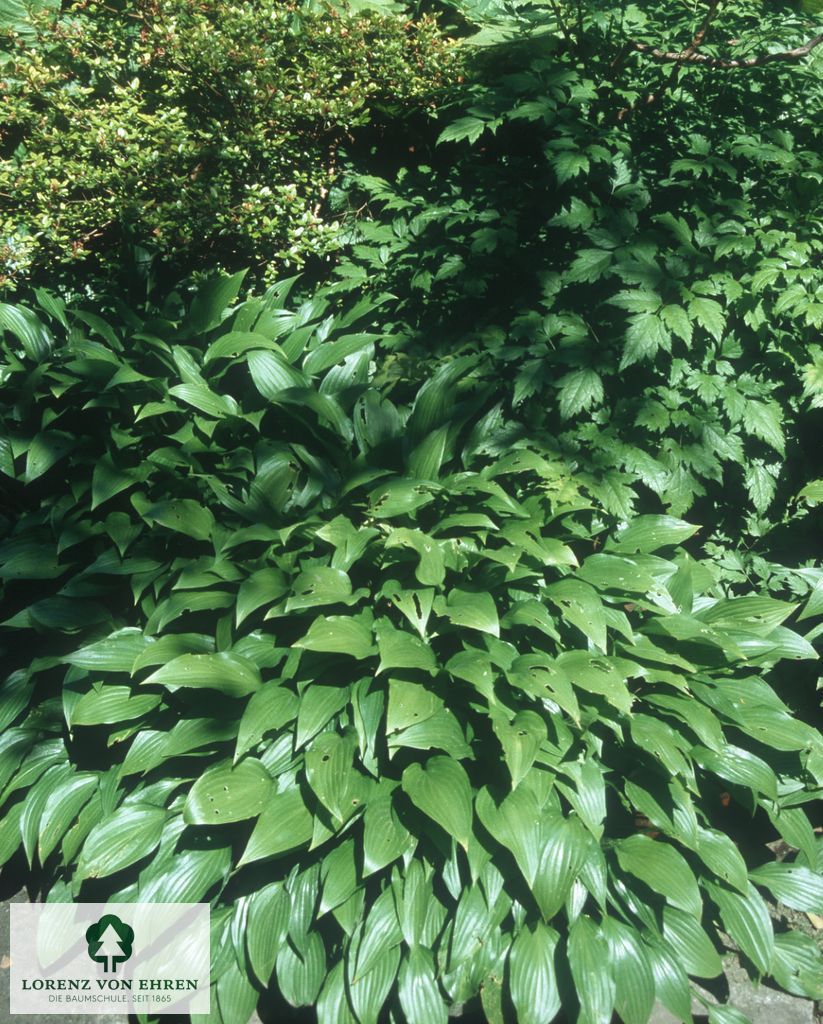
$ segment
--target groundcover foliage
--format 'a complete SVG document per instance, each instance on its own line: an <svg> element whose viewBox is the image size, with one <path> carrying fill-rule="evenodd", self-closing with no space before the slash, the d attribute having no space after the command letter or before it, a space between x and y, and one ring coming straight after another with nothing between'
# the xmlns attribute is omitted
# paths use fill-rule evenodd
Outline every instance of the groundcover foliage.
<svg viewBox="0 0 823 1024"><path fill-rule="evenodd" d="M796 718L768 682L773 665L815 656L792 604L763 595L730 596L693 546L697 526L662 513L615 523L561 454L515 433L500 409L494 361L471 355L446 361L409 402L394 401L373 382L380 300L342 306L333 291L290 307L289 280L226 311L241 285L240 275L204 284L187 312L173 304L149 318L123 312L117 325L39 292L39 308L2 307L5 507L16 519L0 549L7 673L2 688L0 858L19 850L51 880L50 900L101 896L148 901L213 901L213 1021L244 1022L270 979L292 1006L315 1005L320 1021L445 1021L449 1008L479 994L489 1020L550 1021L561 1009L585 1022L646 1022L655 997L688 1021L691 978L711 979L721 972L722 934L732 938L752 972L801 995L821 997L823 969L815 941L797 932L775 932L763 894L805 911L821 906L820 845L804 809L823 786L823 739ZM768 822L798 854L791 863L747 863L729 833L729 806ZM709 1008L717 1024L743 1020L732 1008Z"/></svg>
<svg viewBox="0 0 823 1024"><path fill-rule="evenodd" d="M115 5L6 6L12 50L1 67L12 113L0 173L21 202L5 218L7 274L52 282L0 304L0 651L0 864L25 865L50 898L212 902L213 1022L244 1024L261 995L315 1009L320 1022L436 1024L472 999L490 1021L645 1024L655 998L688 1022L694 980L712 985L731 946L753 976L803 997L823 999L820 948L774 908L823 911L823 844L814 829L823 782L823 739L809 716L823 599L820 561L821 250L820 46L792 56L820 27L795 6L627 4L620 9L469 2L405 18L401 6L192 5L160 0L127 22ZM254 266L158 297L145 264L155 249L170 268ZM283 262L336 253L331 281L283 278ZM95 248L99 261L70 285L65 264ZM738 1010L710 1005L710 1024L743 1024ZM763 844L780 836L780 860Z"/></svg>

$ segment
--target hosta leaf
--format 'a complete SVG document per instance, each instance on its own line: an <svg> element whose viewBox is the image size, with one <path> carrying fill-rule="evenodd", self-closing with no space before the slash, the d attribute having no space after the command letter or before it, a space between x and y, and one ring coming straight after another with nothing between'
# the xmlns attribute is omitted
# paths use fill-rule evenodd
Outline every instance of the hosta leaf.
<svg viewBox="0 0 823 1024"><path fill-rule="evenodd" d="M726 889L722 886L705 880L704 885L709 895L719 908L724 928L761 973L769 973L774 956L774 936L772 924L765 903L751 884L745 895Z"/></svg>
<svg viewBox="0 0 823 1024"><path fill-rule="evenodd" d="M377 642L380 655L379 673L398 668L422 669L430 673L436 672L437 664L435 656L430 646L421 639L403 630L396 629L384 618L376 623Z"/></svg>
<svg viewBox="0 0 823 1024"><path fill-rule="evenodd" d="M466 772L458 762L447 756L436 756L429 759L424 766L412 764L403 771L402 788L417 808L436 822L465 849L468 845L473 819L471 788Z"/></svg>
<svg viewBox="0 0 823 1024"><path fill-rule="evenodd" d="M76 820L81 810L88 802L99 786L100 780L96 773L86 772L78 772L60 785L49 795L41 816L39 826L38 854L42 865Z"/></svg>
<svg viewBox="0 0 823 1024"><path fill-rule="evenodd" d="M516 788L530 769L541 745L547 739L547 729L544 719L534 711L520 711L511 722L499 717L492 717L494 730L502 746L505 760L511 776L512 788Z"/></svg>
<svg viewBox="0 0 823 1024"><path fill-rule="evenodd" d="M168 529L202 541L209 540L214 526L214 517L208 509L191 499L171 499L150 504L136 498L132 500L139 513L147 522L160 525Z"/></svg>
<svg viewBox="0 0 823 1024"><path fill-rule="evenodd" d="M70 727L109 724L129 721L143 716L160 704L162 699L159 695L134 693L130 687L108 685L89 691L80 698L67 717Z"/></svg>
<svg viewBox="0 0 823 1024"><path fill-rule="evenodd" d="M298 712L295 743L297 747L302 746L315 736L329 721L335 715L349 702L350 696L349 688L344 686L325 686L313 684L303 693Z"/></svg>
<svg viewBox="0 0 823 1024"><path fill-rule="evenodd" d="M189 793L183 812L184 821L188 824L211 826L256 817L262 812L273 789L272 779L261 763L253 759L248 758L233 767L227 762L214 766L197 779Z"/></svg>
<svg viewBox="0 0 823 1024"><path fill-rule="evenodd" d="M567 955L580 1004L579 1024L607 1024L611 1021L615 998L615 987L607 942L591 918L583 915L576 919L569 929L567 944Z"/></svg>
<svg viewBox="0 0 823 1024"><path fill-rule="evenodd" d="M592 642L596 647L605 652L606 648L606 626L602 603L595 590L589 585L580 580L565 579L546 588L544 593L547 598L560 609L563 618L581 630Z"/></svg>
<svg viewBox="0 0 823 1024"><path fill-rule="evenodd" d="M702 902L695 877L684 858L671 846L643 835L635 835L616 843L617 858L622 869L638 878L673 905L699 917L702 911Z"/></svg>
<svg viewBox="0 0 823 1024"><path fill-rule="evenodd" d="M509 956L510 991L520 1024L549 1024L559 1011L561 1004L557 983L554 962L555 950L559 940L558 932L539 921L532 928L526 927L521 929L512 945Z"/></svg>
<svg viewBox="0 0 823 1024"><path fill-rule="evenodd" d="M250 965L259 982L263 985L267 985L273 972L278 949L285 939L288 925L290 905L289 896L282 883L276 882L267 885L250 894L249 899L245 939Z"/></svg>
<svg viewBox="0 0 823 1024"><path fill-rule="evenodd" d="M448 1008L441 995L437 982L433 960L430 951L416 944L409 951L400 967L398 993L405 1020L410 1024L448 1024Z"/></svg>
<svg viewBox="0 0 823 1024"><path fill-rule="evenodd" d="M226 652L211 654L184 654L174 658L142 681L142 685L161 685L172 691L182 688L199 688L214 689L233 697L242 697L259 689L262 684L259 669L248 659Z"/></svg>
<svg viewBox="0 0 823 1024"><path fill-rule="evenodd" d="M419 582L425 586L433 586L438 587L442 584L445 577L445 567L443 554L439 542L421 531L404 528L396 528L391 531L385 541L385 548L397 546L409 547L416 551L419 557L419 562L415 574Z"/></svg>
<svg viewBox="0 0 823 1024"><path fill-rule="evenodd" d="M614 968L615 990L615 1007L624 1024L647 1024L655 998L655 985L653 972L647 952L635 930L611 918L605 918L602 925L602 931L608 943L610 960Z"/></svg>
<svg viewBox="0 0 823 1024"><path fill-rule="evenodd" d="M697 849L697 853L712 872L744 894L748 891L748 876L745 862L736 845L728 836L718 830L700 829Z"/></svg>
<svg viewBox="0 0 823 1024"><path fill-rule="evenodd" d="M369 799L364 816L363 853L364 875L372 874L398 858L414 843L411 834L403 825L394 810L391 794L384 792Z"/></svg>
<svg viewBox="0 0 823 1024"><path fill-rule="evenodd" d="M692 752L694 759L705 769L715 773L727 781L747 787L774 800L777 798L777 780L774 772L768 764L760 758L739 747L729 745L721 752L712 751L702 747L695 748Z"/></svg>
<svg viewBox="0 0 823 1024"><path fill-rule="evenodd" d="M114 874L148 856L157 848L168 814L165 809L148 804L135 803L122 806L92 829L82 848L76 872L76 879L98 878Z"/></svg>
<svg viewBox="0 0 823 1024"><path fill-rule="evenodd" d="M294 646L312 651L347 654L356 659L362 660L376 653L372 635L371 621L361 616L324 616L313 621L307 633L302 639L295 642Z"/></svg>
<svg viewBox="0 0 823 1024"><path fill-rule="evenodd" d="M289 690L270 681L253 694L243 714L238 728L236 747L234 758L235 762L262 739L266 732L278 730L297 716L299 704L297 696Z"/></svg>
<svg viewBox="0 0 823 1024"><path fill-rule="evenodd" d="M108 637L86 646L66 656L63 660L69 664L94 671L111 672L131 672L135 660L151 645L151 641L143 635L142 630L134 627L127 627L113 633Z"/></svg>
<svg viewBox="0 0 823 1024"><path fill-rule="evenodd" d="M750 878L755 884L766 887L782 903L795 909L820 914L823 909L823 876L802 866L783 863L767 863L750 872Z"/></svg>
<svg viewBox="0 0 823 1024"><path fill-rule="evenodd" d="M717 1005L709 1004L708 1008L709 1020L709 1024L751 1024L750 1019L744 1014L733 1006L725 1005Z"/></svg>
<svg viewBox="0 0 823 1024"><path fill-rule="evenodd" d="M670 516L660 515L643 515L637 517L623 530L616 535L615 539L608 542L606 547L608 551L651 553L662 547L676 545L689 538L701 528Z"/></svg>
<svg viewBox="0 0 823 1024"><path fill-rule="evenodd" d="M313 831L313 819L305 805L299 789L294 787L268 797L265 809L258 819L250 838L238 863L238 867L263 859L284 854L308 843L311 839Z"/></svg>
<svg viewBox="0 0 823 1024"><path fill-rule="evenodd" d="M496 636L500 636L500 629L496 606L492 597L486 592L474 592L455 588L450 591L445 602L439 601L435 603L435 610L447 618L455 625L480 631Z"/></svg>
<svg viewBox="0 0 823 1024"><path fill-rule="evenodd" d="M663 910L663 935L671 952L689 973L702 978L714 978L722 972L722 961L708 935L695 917L676 908L667 906Z"/></svg>
<svg viewBox="0 0 823 1024"><path fill-rule="evenodd" d="M295 1007L310 1006L316 1001L326 973L327 965L325 947L318 932L310 932L298 955L290 943L283 943L278 952L276 963L276 972L278 985L283 996L289 1004Z"/></svg>

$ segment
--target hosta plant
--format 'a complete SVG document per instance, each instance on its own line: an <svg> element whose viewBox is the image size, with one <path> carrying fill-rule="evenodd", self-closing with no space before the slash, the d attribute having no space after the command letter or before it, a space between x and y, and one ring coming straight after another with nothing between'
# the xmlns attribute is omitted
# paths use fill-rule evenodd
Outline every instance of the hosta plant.
<svg viewBox="0 0 823 1024"><path fill-rule="evenodd" d="M719 976L724 947L735 946L752 976L809 998L823 997L823 964L812 938L772 923L769 900L812 912L823 906L823 848L806 812L823 787L823 738L797 718L771 684L795 660L815 657L802 628L821 609L729 589L699 550L699 526L661 513L618 521L606 513L561 453L510 423L497 401L494 368L477 355L449 359L420 389L375 384L374 351L385 342L379 299L347 305L322 292L292 309L287 282L227 310L242 283L239 277L209 282L185 313L174 302L148 319L123 310L115 323L38 293L39 307L2 306L3 500L8 529L0 547L5 677L0 687L0 859L21 858L40 871L50 900L212 901L212 1021L244 1024L269 983L292 1006L315 1006L319 1022L445 1024L449 1010L478 997L489 1021L548 1022L561 1013L587 1024L645 1024L657 998L681 1021L691 1020L691 983ZM755 824L762 836L781 836L792 852L778 862L766 847L738 841ZM741 1024L739 1011L711 1005L712 1024Z"/></svg>

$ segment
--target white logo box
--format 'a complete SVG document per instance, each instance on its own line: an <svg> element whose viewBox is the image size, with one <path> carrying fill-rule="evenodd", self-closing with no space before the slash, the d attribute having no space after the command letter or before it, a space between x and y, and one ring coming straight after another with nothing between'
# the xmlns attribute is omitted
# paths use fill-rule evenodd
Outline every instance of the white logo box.
<svg viewBox="0 0 823 1024"><path fill-rule="evenodd" d="M61 903L57 904L12 904L10 924L10 1013L15 1014L78 1014L147 1013L151 1014L202 1013L210 1012L210 908L208 904L88 903Z"/></svg>

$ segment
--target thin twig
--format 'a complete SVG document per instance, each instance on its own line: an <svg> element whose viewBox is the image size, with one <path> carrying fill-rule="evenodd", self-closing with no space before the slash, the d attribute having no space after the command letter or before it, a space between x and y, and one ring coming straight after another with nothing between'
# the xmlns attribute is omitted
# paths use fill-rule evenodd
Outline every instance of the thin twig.
<svg viewBox="0 0 823 1024"><path fill-rule="evenodd" d="M688 48L682 51L665 51L651 45L633 41L628 46L629 50L646 54L652 59L661 62L672 62L678 64L694 64L717 69L749 68L777 62L800 61L809 55L815 48L823 43L823 33L800 46L787 50L763 54L751 58L733 59L721 58L693 52Z"/></svg>

